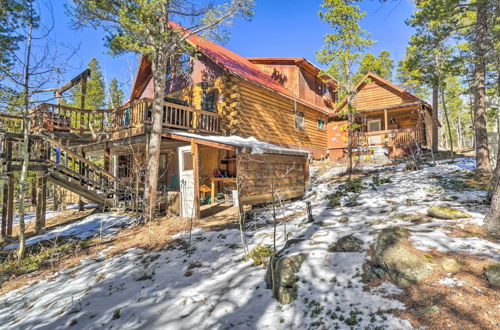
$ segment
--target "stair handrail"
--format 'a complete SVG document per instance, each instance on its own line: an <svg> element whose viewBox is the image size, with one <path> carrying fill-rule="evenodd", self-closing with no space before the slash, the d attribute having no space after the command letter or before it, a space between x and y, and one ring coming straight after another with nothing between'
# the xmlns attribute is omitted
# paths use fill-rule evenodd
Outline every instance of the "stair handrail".
<svg viewBox="0 0 500 330"><path fill-rule="evenodd" d="M91 167L95 170L111 179L117 181L119 184L121 180L110 173L86 159L79 154L73 151L59 143L58 142L46 137L45 140L51 144L59 148L70 155L83 162L87 165Z"/></svg>

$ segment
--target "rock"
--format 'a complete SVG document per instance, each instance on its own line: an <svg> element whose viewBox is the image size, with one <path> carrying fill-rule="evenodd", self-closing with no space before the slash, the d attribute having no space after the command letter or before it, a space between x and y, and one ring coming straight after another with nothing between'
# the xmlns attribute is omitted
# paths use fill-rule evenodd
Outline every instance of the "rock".
<svg viewBox="0 0 500 330"><path fill-rule="evenodd" d="M115 309L113 313L112 320L114 320L120 318L121 309L119 308L117 309Z"/></svg>
<svg viewBox="0 0 500 330"><path fill-rule="evenodd" d="M412 313L418 316L428 316L433 315L439 313L440 310L438 306L434 305L432 305L432 306L419 309Z"/></svg>
<svg viewBox="0 0 500 330"><path fill-rule="evenodd" d="M441 266L446 272L451 273L457 273L461 271L462 265L454 259L450 258L444 258L441 262Z"/></svg>
<svg viewBox="0 0 500 330"><path fill-rule="evenodd" d="M134 271L133 271L132 275L135 281L139 281L150 280L153 278L153 272L147 270L137 269Z"/></svg>
<svg viewBox="0 0 500 330"><path fill-rule="evenodd" d="M500 263L495 263L497 264L490 265L485 268L485 275L491 285L495 287L500 287Z"/></svg>
<svg viewBox="0 0 500 330"><path fill-rule="evenodd" d="M297 296L297 285L298 277L296 274L300 269L303 262L307 257L308 255L304 253L290 253L290 247L295 244L302 242L305 239L292 239L287 242L282 250L279 251L276 255L272 256L266 274L266 279L267 288L273 290L273 295L281 304L287 304L293 301Z"/></svg>
<svg viewBox="0 0 500 330"><path fill-rule="evenodd" d="M357 238L352 235L348 235L341 238L336 242L332 243L328 246L328 251L331 252L361 252L363 251L362 247L363 243L364 242Z"/></svg>
<svg viewBox="0 0 500 330"><path fill-rule="evenodd" d="M340 216L339 222L342 223L347 223L349 221L348 217L344 216L342 216L341 218Z"/></svg>
<svg viewBox="0 0 500 330"><path fill-rule="evenodd" d="M375 264L388 273L395 283L401 286L408 286L417 282L433 273L433 265L427 261L424 257L417 253L408 241L409 235L408 231L402 227L392 227L386 228L379 232L375 246Z"/></svg>
<svg viewBox="0 0 500 330"><path fill-rule="evenodd" d="M428 209L427 214L428 215L435 218L449 220L466 218L470 218L473 217L469 214L459 210L443 205L438 205L432 207Z"/></svg>
<svg viewBox="0 0 500 330"><path fill-rule="evenodd" d="M451 196L445 196L441 198L441 201L449 201L447 202L458 200L458 197L453 195L449 195Z"/></svg>

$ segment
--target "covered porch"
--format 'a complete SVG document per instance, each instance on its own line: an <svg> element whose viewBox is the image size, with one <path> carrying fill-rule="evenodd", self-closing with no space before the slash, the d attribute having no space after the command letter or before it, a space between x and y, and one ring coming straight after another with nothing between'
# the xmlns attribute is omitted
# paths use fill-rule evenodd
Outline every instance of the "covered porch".
<svg viewBox="0 0 500 330"><path fill-rule="evenodd" d="M160 150L159 175L157 199L157 208L159 215L167 215L198 219L215 216L230 209L265 203L275 200L286 200L304 195L308 172L308 152L283 148L251 138L247 139L235 136L221 136L181 131L170 131L163 134ZM130 205L138 210L142 208L147 160L147 135L85 146L83 150L87 157L108 158L104 163L126 188L123 199Z"/></svg>

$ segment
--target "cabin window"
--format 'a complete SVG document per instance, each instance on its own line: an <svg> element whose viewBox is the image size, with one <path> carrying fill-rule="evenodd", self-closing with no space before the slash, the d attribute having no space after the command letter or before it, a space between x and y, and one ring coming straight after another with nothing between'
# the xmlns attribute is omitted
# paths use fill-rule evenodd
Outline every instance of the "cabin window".
<svg viewBox="0 0 500 330"><path fill-rule="evenodd" d="M375 120L370 120L367 122L368 126L368 132L380 131L381 129L381 120L379 119Z"/></svg>
<svg viewBox="0 0 500 330"><path fill-rule="evenodd" d="M179 58L179 63L183 74L184 73L190 73L191 71L191 67L190 58L189 54L183 53Z"/></svg>
<svg viewBox="0 0 500 330"><path fill-rule="evenodd" d="M216 112L216 91L214 90L208 91L205 89L203 89L202 96L201 106L202 110L213 112Z"/></svg>
<svg viewBox="0 0 500 330"><path fill-rule="evenodd" d="M182 155L183 171L186 171L193 170L193 160L191 151L185 151L187 152L183 152Z"/></svg>
<svg viewBox="0 0 500 330"><path fill-rule="evenodd" d="M295 125L296 129L303 130L305 129L305 125L304 114L303 112L298 112L298 110L295 114Z"/></svg>
<svg viewBox="0 0 500 330"><path fill-rule="evenodd" d="M321 130L324 130L325 128L325 124L324 120L320 119L317 119L317 128Z"/></svg>
<svg viewBox="0 0 500 330"><path fill-rule="evenodd" d="M125 177L129 177L131 175L132 159L130 155L127 155L123 156L119 156L118 159L118 176L121 178Z"/></svg>

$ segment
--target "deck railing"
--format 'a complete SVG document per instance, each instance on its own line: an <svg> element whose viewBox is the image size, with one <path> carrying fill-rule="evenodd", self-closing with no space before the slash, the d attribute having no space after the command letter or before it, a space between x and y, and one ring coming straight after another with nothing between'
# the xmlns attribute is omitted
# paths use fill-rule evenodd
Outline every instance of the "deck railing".
<svg viewBox="0 0 500 330"><path fill-rule="evenodd" d="M423 130L418 128L410 128L408 129L404 129L388 130L372 132L360 132L355 134L354 141L354 146L365 146L388 145L398 145L409 144L417 142L424 142Z"/></svg>
<svg viewBox="0 0 500 330"><path fill-rule="evenodd" d="M30 111L31 130L35 132L40 131L59 131L83 134L93 134L109 133L115 131L145 124L148 125L152 123L152 108L153 100L149 99L143 99L131 102L117 108L109 110L84 110L60 105L56 105L44 103L36 107ZM171 128L218 134L220 130L220 117L218 114L171 103L165 102L164 105L163 126L166 128Z"/></svg>
<svg viewBox="0 0 500 330"><path fill-rule="evenodd" d="M4 113L0 113L0 128L6 132L11 133L21 133L23 129L24 125L23 117L19 115L16 115Z"/></svg>

